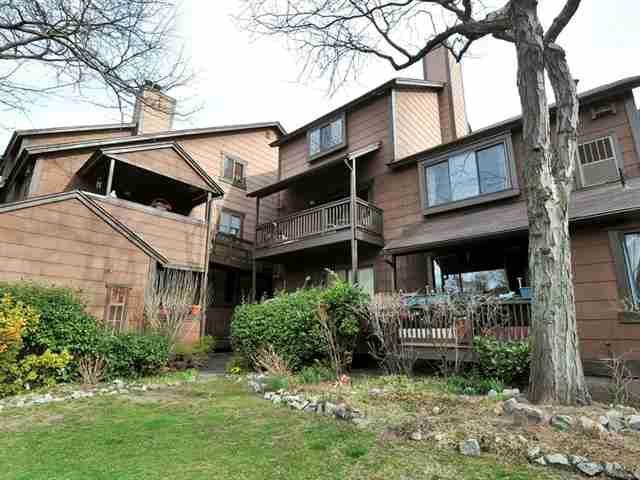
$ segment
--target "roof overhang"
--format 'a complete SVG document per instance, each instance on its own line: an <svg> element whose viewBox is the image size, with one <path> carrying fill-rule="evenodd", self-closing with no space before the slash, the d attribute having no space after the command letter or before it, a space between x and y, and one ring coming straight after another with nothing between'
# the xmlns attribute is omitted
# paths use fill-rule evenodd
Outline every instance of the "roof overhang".
<svg viewBox="0 0 640 480"><path fill-rule="evenodd" d="M257 197L259 198L267 196L282 190L299 181L313 176L347 160L357 159L381 149L381 142L376 142L359 149L339 156L333 159L326 161L315 167L306 170L302 172L266 186L262 188L248 193L247 197Z"/></svg>

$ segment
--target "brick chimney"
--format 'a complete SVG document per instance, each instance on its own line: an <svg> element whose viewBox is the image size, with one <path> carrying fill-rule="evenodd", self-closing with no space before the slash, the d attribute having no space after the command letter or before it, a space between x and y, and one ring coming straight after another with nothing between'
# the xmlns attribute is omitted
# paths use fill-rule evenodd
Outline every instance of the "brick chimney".
<svg viewBox="0 0 640 480"><path fill-rule="evenodd" d="M423 56L423 72L425 80L441 82L445 83L444 89L438 94L441 132L443 144L470 133L467 119L461 66L447 48L440 46Z"/></svg>
<svg viewBox="0 0 640 480"><path fill-rule="evenodd" d="M136 99L132 121L137 124L137 134L145 134L171 130L176 104L175 99L163 93L158 85L152 82L147 81Z"/></svg>

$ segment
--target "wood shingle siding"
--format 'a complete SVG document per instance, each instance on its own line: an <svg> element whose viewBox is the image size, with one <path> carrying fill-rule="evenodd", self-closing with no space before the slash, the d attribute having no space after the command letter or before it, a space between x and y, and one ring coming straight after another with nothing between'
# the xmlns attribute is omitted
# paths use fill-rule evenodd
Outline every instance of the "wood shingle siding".
<svg viewBox="0 0 640 480"><path fill-rule="evenodd" d="M395 158L400 159L435 146L442 142L438 112L438 94L432 91L416 90L397 90L395 94L395 133L396 145Z"/></svg>
<svg viewBox="0 0 640 480"><path fill-rule="evenodd" d="M55 203L31 206L23 209L0 213L0 280L11 281L26 279L67 286L80 290L90 313L102 318L105 304L107 284L128 285L131 289L131 306L137 306L130 311L129 323L140 324L142 300L149 267L150 258L121 234L115 230L75 198Z"/></svg>

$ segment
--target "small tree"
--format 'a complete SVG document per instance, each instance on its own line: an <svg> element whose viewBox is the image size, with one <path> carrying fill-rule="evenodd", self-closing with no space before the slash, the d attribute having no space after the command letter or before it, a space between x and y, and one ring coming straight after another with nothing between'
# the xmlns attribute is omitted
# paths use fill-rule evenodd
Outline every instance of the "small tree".
<svg viewBox="0 0 640 480"><path fill-rule="evenodd" d="M169 341L172 351L187 322L192 316L192 306L196 298L199 284L197 275L192 272L172 269L168 269L154 272L148 282L145 297L144 310L147 326L152 330L166 337Z"/></svg>
<svg viewBox="0 0 640 480"><path fill-rule="evenodd" d="M568 212L577 146L578 101L575 82L571 74L564 50L555 42L578 10L581 0L566 0L555 19L545 31L538 16L538 0L508 0L495 10L479 0L248 0L247 27L258 33L283 35L302 57L309 72L327 73L333 85L337 85L359 70L365 56L380 58L399 70L416 63L432 50L444 45L459 61L477 39L489 36L514 44L518 68L517 80L523 116L523 138L526 149L524 168L529 225L529 266L533 295L532 311L533 349L529 396L535 402L572 404L590 402L579 353L571 262ZM555 136L551 135L549 106L545 81L546 72L556 97Z"/></svg>

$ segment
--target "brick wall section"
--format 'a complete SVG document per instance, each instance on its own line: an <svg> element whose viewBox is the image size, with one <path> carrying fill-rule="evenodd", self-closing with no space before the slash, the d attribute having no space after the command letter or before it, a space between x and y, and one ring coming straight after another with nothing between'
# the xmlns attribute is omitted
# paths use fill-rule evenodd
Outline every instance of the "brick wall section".
<svg viewBox="0 0 640 480"><path fill-rule="evenodd" d="M99 318L103 318L106 296L106 284L127 285L131 287L129 302L129 324L134 326L142 323L142 300L149 267L149 257L74 198L63 202L37 206L0 214L0 280L9 281L27 279L62 285L81 290L82 297L87 303L88 311Z"/></svg>

